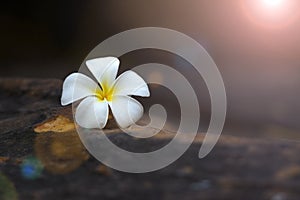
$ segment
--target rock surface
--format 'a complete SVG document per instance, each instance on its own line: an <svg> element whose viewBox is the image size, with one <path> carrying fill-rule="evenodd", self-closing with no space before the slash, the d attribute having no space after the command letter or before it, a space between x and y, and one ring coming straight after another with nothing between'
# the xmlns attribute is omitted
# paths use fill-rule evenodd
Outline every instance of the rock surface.
<svg viewBox="0 0 300 200"><path fill-rule="evenodd" d="M72 123L71 107L62 108L59 103L62 81L58 80L20 79L0 79L0 195L0 199L117 199L171 199L198 199L215 200L220 199L237 200L242 199L247 200L259 199L278 200L293 199L298 200L300 196L300 158L297 154L300 150L300 144L294 141L253 139L226 135L222 135L214 150L205 159L198 159L197 155L202 142L203 137L198 136L185 154L173 164L159 171L142 174L131 174L117 171L104 166L86 151L72 125L67 125L66 131L62 131L60 123ZM164 137L157 136L137 144L137 140L131 140L123 133L112 125L109 130L115 134L108 134L109 138L124 148L137 151L147 151L167 144L173 136L169 134Z"/></svg>

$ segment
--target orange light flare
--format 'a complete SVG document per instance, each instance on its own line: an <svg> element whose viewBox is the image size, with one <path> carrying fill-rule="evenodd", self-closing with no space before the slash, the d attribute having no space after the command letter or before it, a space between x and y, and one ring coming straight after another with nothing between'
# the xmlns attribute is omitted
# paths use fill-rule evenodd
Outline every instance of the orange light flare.
<svg viewBox="0 0 300 200"><path fill-rule="evenodd" d="M255 23L265 27L278 28L287 26L294 22L299 17L300 1L298 0L242 0L245 13L251 21Z"/></svg>

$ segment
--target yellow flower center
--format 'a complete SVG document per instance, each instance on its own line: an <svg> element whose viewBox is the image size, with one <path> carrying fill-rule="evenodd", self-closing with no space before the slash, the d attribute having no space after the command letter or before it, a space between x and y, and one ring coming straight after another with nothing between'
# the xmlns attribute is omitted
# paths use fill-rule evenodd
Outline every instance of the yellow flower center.
<svg viewBox="0 0 300 200"><path fill-rule="evenodd" d="M95 92L96 98L97 96L99 100L102 101L106 100L107 101L112 101L113 97L113 92L114 94L113 88L109 88L108 84L107 84L104 82L102 83L101 84L102 89L97 89Z"/></svg>

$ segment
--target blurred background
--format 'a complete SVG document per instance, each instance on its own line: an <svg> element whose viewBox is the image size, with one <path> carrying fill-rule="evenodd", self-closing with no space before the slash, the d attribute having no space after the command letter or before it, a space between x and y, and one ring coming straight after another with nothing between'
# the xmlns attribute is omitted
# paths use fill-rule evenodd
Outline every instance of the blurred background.
<svg viewBox="0 0 300 200"><path fill-rule="evenodd" d="M171 0L158 0L146 1L132 0L120 1L116 0L102 1L98 0L82 1L78 0L50 1L43 1L31 0L27 1L11 0L2 3L1 8L0 57L1 77L22 77L55 78L63 79L71 72L77 71L83 60L94 47L107 38L122 31L137 27L152 26L170 28L186 34L196 40L204 46L216 63L223 77L226 89L228 101L228 115L224 131L226 133L253 137L260 136L266 137L299 140L300 118L299 94L298 89L300 85L300 17L299 13L300 5L299 0L193 0L189 1ZM143 62L157 62L162 60L166 63L176 65L188 73L191 67L182 61L175 62L173 56L152 51L143 54ZM199 94L201 107L204 118L208 119L210 107L208 94L204 83L199 78L204 92ZM126 55L121 60L125 65L136 64L132 61L140 52L136 52L136 56Z"/></svg>

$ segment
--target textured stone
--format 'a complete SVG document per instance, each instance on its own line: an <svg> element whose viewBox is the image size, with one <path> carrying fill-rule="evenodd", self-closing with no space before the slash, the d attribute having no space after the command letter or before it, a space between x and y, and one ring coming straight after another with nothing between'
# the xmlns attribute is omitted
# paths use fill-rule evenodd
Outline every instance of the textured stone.
<svg viewBox="0 0 300 200"><path fill-rule="evenodd" d="M72 119L71 106L62 108L59 103L62 81L58 80L23 79L0 79L0 184L5 185L5 191L0 187L0 197L9 197L23 199L130 199L203 199L210 200L221 199L230 200L277 199L281 198L298 200L300 195L299 187L300 183L300 158L297 154L300 150L300 143L284 140L275 140L252 139L226 135L222 135L214 150L204 159L198 159L197 155L204 136L198 135L195 141L184 155L171 165L159 171L143 174L131 174L115 171L104 166L91 156L87 152L81 143L76 132L69 125L73 123L65 118ZM165 145L171 140L174 134L169 132L162 132L153 138L145 140L131 138L117 129L114 121L111 118L107 136L114 142L123 148L135 151L149 151ZM43 170L41 176L29 180L23 174L28 169L22 169L22 163L29 157L34 157L43 164ZM67 123L68 127L64 130L63 123Z"/></svg>

